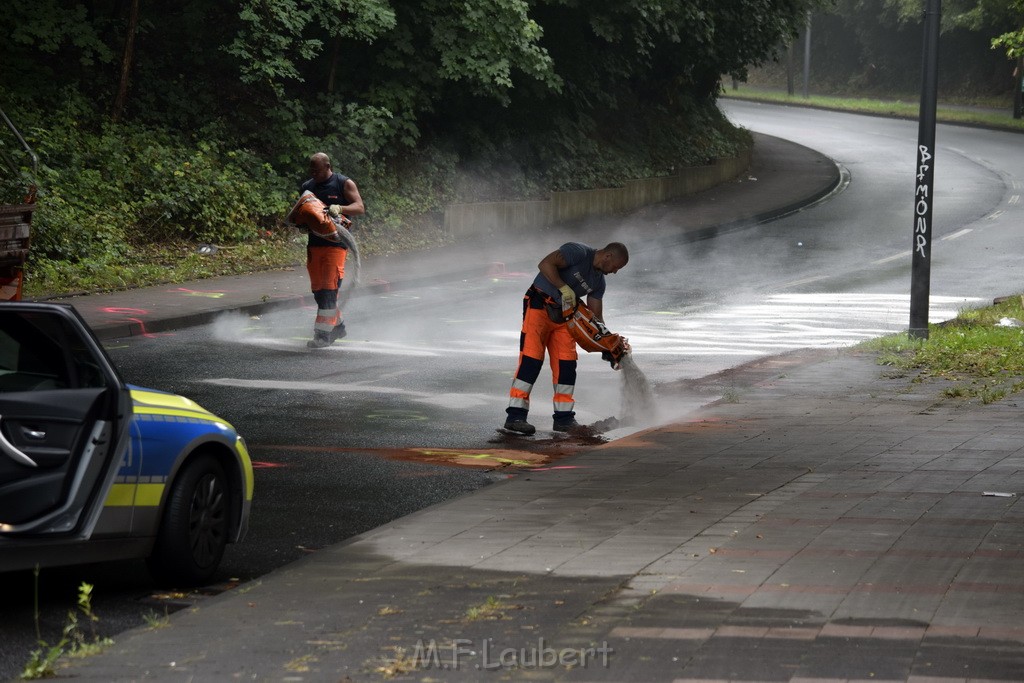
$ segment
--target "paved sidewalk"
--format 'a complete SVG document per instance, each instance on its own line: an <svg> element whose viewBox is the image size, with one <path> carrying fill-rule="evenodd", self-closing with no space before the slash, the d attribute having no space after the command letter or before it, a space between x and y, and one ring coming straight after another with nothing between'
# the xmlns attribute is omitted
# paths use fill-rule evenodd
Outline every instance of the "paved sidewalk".
<svg viewBox="0 0 1024 683"><path fill-rule="evenodd" d="M1024 680L1024 513L1017 494L1024 490L1023 426L1015 399L983 407L939 399L937 391L885 377L873 359L848 352L808 352L767 359L737 371L734 386L746 386L735 402L709 405L686 420L626 437L394 521L171 616L166 627L126 632L103 654L68 662L61 676L89 681L326 681L395 680L434 681L522 680L539 681L915 681ZM646 210L651 231L729 229L800 205L828 191L836 174L820 156L768 138L748 179L679 203L691 221L657 227L668 206ZM221 297L185 295L167 287L73 301L106 337L195 322L233 307L298 304L306 289L304 272L202 282L186 289L221 292ZM394 271L400 260L367 263L366 272L389 286L442 275L423 254ZM503 252L495 241L495 261L512 263L537 255ZM141 310L131 322L119 308Z"/></svg>

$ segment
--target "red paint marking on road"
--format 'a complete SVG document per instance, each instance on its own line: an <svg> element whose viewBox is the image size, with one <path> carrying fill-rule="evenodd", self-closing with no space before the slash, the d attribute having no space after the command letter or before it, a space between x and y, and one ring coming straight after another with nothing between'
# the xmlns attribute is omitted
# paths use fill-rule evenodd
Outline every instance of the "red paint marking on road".
<svg viewBox="0 0 1024 683"><path fill-rule="evenodd" d="M145 309L128 308L120 307L107 307L99 309L103 312L118 315L149 315L150 311Z"/></svg>
<svg viewBox="0 0 1024 683"><path fill-rule="evenodd" d="M285 468L290 466L288 464L267 462L263 461L252 461L252 467L255 469L266 469Z"/></svg>
<svg viewBox="0 0 1024 683"><path fill-rule="evenodd" d="M105 307L100 309L101 312L121 317L128 322L137 325L140 332L138 336L142 336L152 338L158 336L165 336L147 332L145 322L136 316L143 316L151 314L149 310L123 307Z"/></svg>

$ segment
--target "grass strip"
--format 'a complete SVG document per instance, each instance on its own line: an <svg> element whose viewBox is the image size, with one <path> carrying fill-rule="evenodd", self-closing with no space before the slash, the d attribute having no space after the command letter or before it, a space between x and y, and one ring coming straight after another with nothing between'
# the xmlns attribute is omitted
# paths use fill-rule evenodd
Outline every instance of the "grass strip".
<svg viewBox="0 0 1024 683"><path fill-rule="evenodd" d="M726 89L722 94L723 99L734 99L776 103L781 104L914 120L919 118L920 102L887 99L822 96L812 95L805 97L774 90L745 87L741 90ZM940 122L981 127L1024 133L1024 119L1014 119L1009 109L1004 113L988 107L973 107L969 105L948 105L938 104L935 118Z"/></svg>
<svg viewBox="0 0 1024 683"><path fill-rule="evenodd" d="M855 348L877 353L877 362L907 374L916 383L942 379L950 384L943 391L944 396L979 400L983 403L991 403L1024 390L1024 294L1001 298L991 306L961 311L956 318L939 324L929 325L929 336L927 340L912 338L905 332L863 342Z"/></svg>

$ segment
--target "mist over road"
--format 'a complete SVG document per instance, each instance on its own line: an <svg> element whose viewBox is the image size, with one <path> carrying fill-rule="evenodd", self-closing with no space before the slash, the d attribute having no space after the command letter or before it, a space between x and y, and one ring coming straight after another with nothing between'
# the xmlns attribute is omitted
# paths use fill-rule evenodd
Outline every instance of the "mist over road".
<svg viewBox="0 0 1024 683"><path fill-rule="evenodd" d="M791 349L839 347L908 327L916 123L731 100L721 106L736 124L812 148L840 163L849 182L825 201L780 219L697 241L672 236L672 224L686 220L685 204L655 206L622 220L564 235L525 236L530 260L504 263L495 275L379 293L359 289L344 310L350 336L327 350L308 350L313 308L275 313L256 318L228 316L212 325L107 345L127 381L185 394L232 422L245 437L258 467L250 538L226 554L223 578L250 580L316 549L518 472L516 445L496 440L516 359L523 292L535 275L535 264L565 237L587 241L622 240L632 249L630 265L609 279L604 311L609 328L630 338L637 363L655 387L660 409L648 424L679 418L718 396L679 390L685 382ZM1022 290L1018 254L1024 225L1020 198L1024 175L1019 135L940 125L937 134L931 320L952 317L959 308ZM141 624L143 612L162 610L140 562L44 573L44 635L53 643L80 579L96 582L94 604L105 634ZM581 355L577 391L579 421L588 423L620 415L620 377L595 355ZM34 641L30 588L7 592L0 676L16 675ZM534 392L531 419L541 430L550 429L550 386L546 369ZM574 450L556 445L528 464L542 464ZM482 249L479 261L506 261L498 254ZM636 425L609 433L612 438L644 425ZM751 175L737 182L758 183Z"/></svg>

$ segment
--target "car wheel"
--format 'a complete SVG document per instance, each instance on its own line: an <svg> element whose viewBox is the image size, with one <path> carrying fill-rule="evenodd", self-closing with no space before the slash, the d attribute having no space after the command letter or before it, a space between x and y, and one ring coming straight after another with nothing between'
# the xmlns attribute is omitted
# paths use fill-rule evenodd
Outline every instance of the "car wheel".
<svg viewBox="0 0 1024 683"><path fill-rule="evenodd" d="M195 585L207 582L213 577L224 553L228 538L230 493L223 468L215 458L209 455L203 455L189 462L176 478L167 498L159 532L153 552L148 562L151 572L160 580L171 583Z"/></svg>

